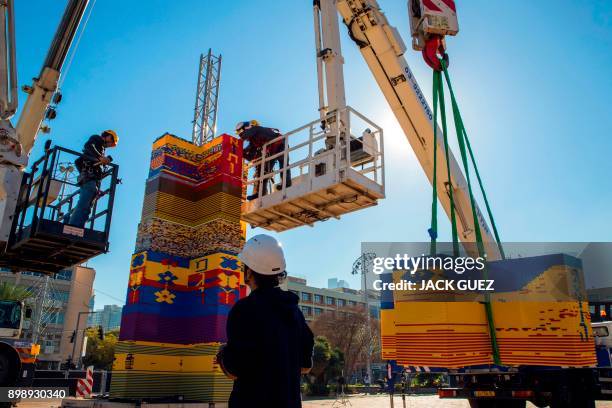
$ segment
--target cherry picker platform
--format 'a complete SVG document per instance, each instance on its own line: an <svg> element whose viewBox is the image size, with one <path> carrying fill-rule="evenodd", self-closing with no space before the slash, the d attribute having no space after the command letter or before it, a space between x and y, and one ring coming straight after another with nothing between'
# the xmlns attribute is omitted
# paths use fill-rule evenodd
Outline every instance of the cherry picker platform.
<svg viewBox="0 0 612 408"><path fill-rule="evenodd" d="M256 198L244 202L242 208L242 218L253 227L259 227L279 232L305 225L311 226L316 222L339 217L345 214L372 206L385 197L383 132L381 128L349 106L339 111L332 112L323 120L315 120L297 129L280 136L266 144L262 150L280 140L284 140L284 150L247 163L245 170L247 194ZM282 165L277 169L272 169L280 157Z"/></svg>
<svg viewBox="0 0 612 408"><path fill-rule="evenodd" d="M73 163L81 154L59 146L46 149L42 158L33 163L30 171L24 173L12 222L12 226L5 250L0 256L0 266L16 271L31 271L51 274L80 263L108 251L108 242L116 185L118 181L118 165L112 163L104 167L99 192L84 228L70 225L64 222L64 217L72 212L79 198L80 190L77 180L77 172Z"/></svg>

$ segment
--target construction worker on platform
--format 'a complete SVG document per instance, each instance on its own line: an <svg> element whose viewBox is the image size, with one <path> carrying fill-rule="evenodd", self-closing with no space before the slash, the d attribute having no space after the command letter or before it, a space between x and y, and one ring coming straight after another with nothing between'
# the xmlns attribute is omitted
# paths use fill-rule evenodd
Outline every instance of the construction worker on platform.
<svg viewBox="0 0 612 408"><path fill-rule="evenodd" d="M75 165L79 173L77 183L80 187L79 198L76 206L72 211L64 216L64 222L71 225L83 228L90 214L94 201L98 196L103 176L103 166L110 164L112 161L112 156L106 156L106 148L110 148L115 147L118 143L119 138L116 132L112 130L105 130L99 135L92 135L85 144L82 151L82 156L75 160Z"/></svg>
<svg viewBox="0 0 612 408"><path fill-rule="evenodd" d="M266 147L265 156L263 151L264 145L269 142L283 136L278 129L263 127L255 120L240 122L236 125L236 132L241 139L248 143L243 150L243 157L247 160L251 161L263 159L265 157L270 157L278 154L278 156L268 160L265 162L262 176L261 169L261 164L255 165L255 173L260 179L255 182L253 193L246 198L252 200L259 197L259 183L263 181L262 190L262 195L267 195L267 180L264 176L273 171L275 163L278 163L280 171L286 165L283 152L286 147L286 142L284 138L281 138ZM291 177L290 170L285 170L280 173L281 184L277 188L281 189L284 178L286 181L286 188L291 187Z"/></svg>
<svg viewBox="0 0 612 408"><path fill-rule="evenodd" d="M286 275L284 254L281 246L273 237L263 234L255 236L248 241L238 256L244 267L245 280L251 290L250 294L236 303L230 311L227 322L227 344L218 351L217 362L225 373L235 380L229 402L229 408L301 408L300 385L301 375L307 373L312 366L312 358L314 343L313 334L308 326L298 305L299 299L294 293L282 290L279 285Z"/></svg>

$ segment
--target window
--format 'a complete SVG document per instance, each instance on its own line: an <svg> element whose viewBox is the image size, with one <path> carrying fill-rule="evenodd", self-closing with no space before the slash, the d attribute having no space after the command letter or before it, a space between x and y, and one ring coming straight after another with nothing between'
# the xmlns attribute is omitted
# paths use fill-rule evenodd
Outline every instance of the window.
<svg viewBox="0 0 612 408"><path fill-rule="evenodd" d="M314 294L314 302L317 303L323 303L323 296L318 294Z"/></svg>
<svg viewBox="0 0 612 408"><path fill-rule="evenodd" d="M311 294L310 293L302 292L302 301L305 301L310 302L312 298Z"/></svg>
<svg viewBox="0 0 612 408"><path fill-rule="evenodd" d="M64 312L62 311L63 312L58 312L56 316L57 316L56 321L57 324L64 324Z"/></svg>
<svg viewBox="0 0 612 408"><path fill-rule="evenodd" d="M608 327L604 326L598 326L592 328L594 337L606 337L610 334L609 333Z"/></svg>
<svg viewBox="0 0 612 408"><path fill-rule="evenodd" d="M59 272L55 275L55 279L70 281L72 277L72 270L70 269L66 269Z"/></svg>
<svg viewBox="0 0 612 408"><path fill-rule="evenodd" d="M59 350L59 341L55 340L45 340L43 344L43 348L41 351L46 354L50 354L54 353Z"/></svg>
<svg viewBox="0 0 612 408"><path fill-rule="evenodd" d="M51 299L57 300L63 302L68 302L69 296L69 292L61 291L53 291L51 297L53 298Z"/></svg>
<svg viewBox="0 0 612 408"><path fill-rule="evenodd" d="M323 309L319 308L314 308L314 312L315 316L318 316L322 314L323 313Z"/></svg>
<svg viewBox="0 0 612 408"><path fill-rule="evenodd" d="M335 305L335 298L331 297L326 297L326 304L329 305Z"/></svg>
<svg viewBox="0 0 612 408"><path fill-rule="evenodd" d="M338 306L344 307L345 305L346 307L346 300L344 299L338 299L337 302Z"/></svg>
<svg viewBox="0 0 612 408"><path fill-rule="evenodd" d="M304 315L308 316L312 315L312 308L308 306L302 306L302 311Z"/></svg>
<svg viewBox="0 0 612 408"><path fill-rule="evenodd" d="M356 306L356 302L352 300L349 300L348 303L350 306Z"/></svg>

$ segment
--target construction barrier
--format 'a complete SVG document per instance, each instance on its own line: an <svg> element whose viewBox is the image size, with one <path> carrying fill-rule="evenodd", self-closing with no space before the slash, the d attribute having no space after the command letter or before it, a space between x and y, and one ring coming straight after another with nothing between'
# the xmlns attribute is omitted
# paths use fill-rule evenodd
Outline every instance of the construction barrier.
<svg viewBox="0 0 612 408"><path fill-rule="evenodd" d="M89 366L86 370L86 374L85 378L79 379L77 380L76 395L77 397L86 398L91 398L92 394L93 384L93 366Z"/></svg>
<svg viewBox="0 0 612 408"><path fill-rule="evenodd" d="M36 370L33 377L32 387L47 387L68 388L68 394L72 396L76 396L77 384L79 380L86 377L86 370ZM94 394L102 394L108 391L110 384L111 372L102 370L94 370L92 374L93 384L91 392Z"/></svg>

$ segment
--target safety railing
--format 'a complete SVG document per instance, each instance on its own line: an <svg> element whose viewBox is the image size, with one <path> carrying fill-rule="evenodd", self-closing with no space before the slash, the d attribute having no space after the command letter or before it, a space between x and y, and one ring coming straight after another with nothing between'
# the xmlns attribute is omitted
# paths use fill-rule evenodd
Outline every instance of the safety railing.
<svg viewBox="0 0 612 408"><path fill-rule="evenodd" d="M351 169L384 187L384 149L383 132L380 127L352 108L348 107L340 111L330 113L324 120L318 119L267 142L256 159L247 162L244 181L248 197L256 198L280 191L284 196L289 188L297 184L308 181L322 172L335 172L339 175L344 171ZM333 168L326 168L329 164ZM348 132L342 130L348 128Z"/></svg>
<svg viewBox="0 0 612 408"><path fill-rule="evenodd" d="M66 224L73 212L80 196L81 188L78 182L78 171L74 163L82 155L75 151L58 146L47 148L43 156L32 164L30 171L24 174L12 226L10 243L19 242L24 237L24 233L27 229L30 235L35 231L43 220ZM104 241L108 240L116 187L118 180L118 168L116 164L111 163L102 167L102 173L99 187L84 228L103 233Z"/></svg>

